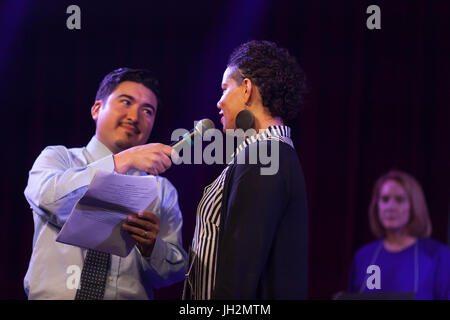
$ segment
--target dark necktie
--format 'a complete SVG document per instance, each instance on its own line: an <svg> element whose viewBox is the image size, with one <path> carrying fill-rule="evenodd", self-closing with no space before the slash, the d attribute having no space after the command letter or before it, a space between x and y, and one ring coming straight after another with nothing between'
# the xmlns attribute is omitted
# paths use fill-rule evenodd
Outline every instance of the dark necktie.
<svg viewBox="0 0 450 320"><path fill-rule="evenodd" d="M111 256L110 254L90 249L88 249L85 260L80 279L80 287L77 291L75 298L75 300L102 300L104 296L105 287L107 275L109 269Z"/></svg>

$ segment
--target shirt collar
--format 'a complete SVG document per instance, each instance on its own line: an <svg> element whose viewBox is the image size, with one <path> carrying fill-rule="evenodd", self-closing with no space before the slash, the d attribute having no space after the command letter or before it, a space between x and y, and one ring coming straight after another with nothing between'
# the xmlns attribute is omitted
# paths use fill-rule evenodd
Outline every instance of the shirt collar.
<svg viewBox="0 0 450 320"><path fill-rule="evenodd" d="M94 161L102 158L112 154L112 152L101 142L95 137L94 135L86 147L87 150L92 157L93 157Z"/></svg>
<svg viewBox="0 0 450 320"><path fill-rule="evenodd" d="M235 152L231 156L232 158L236 156L249 145L258 141L261 141L273 139L281 139L286 138L288 141L291 140L290 133L291 129L287 126L275 125L277 126L270 126L266 129L255 135L248 137L236 148Z"/></svg>
<svg viewBox="0 0 450 320"><path fill-rule="evenodd" d="M105 145L96 138L94 135L86 147L87 150L93 160L91 161L95 161L105 157L113 154ZM141 175L147 175L147 173L139 171L134 169L130 169L126 174L129 175L133 175L137 176Z"/></svg>

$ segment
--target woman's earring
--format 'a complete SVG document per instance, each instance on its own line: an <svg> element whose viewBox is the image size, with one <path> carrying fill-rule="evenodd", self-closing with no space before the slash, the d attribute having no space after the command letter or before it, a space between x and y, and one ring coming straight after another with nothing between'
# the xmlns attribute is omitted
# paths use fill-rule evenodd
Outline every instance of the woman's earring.
<svg viewBox="0 0 450 320"><path fill-rule="evenodd" d="M237 114L235 121L236 128L239 129L246 131L254 126L254 115L249 110L245 109L244 109Z"/></svg>

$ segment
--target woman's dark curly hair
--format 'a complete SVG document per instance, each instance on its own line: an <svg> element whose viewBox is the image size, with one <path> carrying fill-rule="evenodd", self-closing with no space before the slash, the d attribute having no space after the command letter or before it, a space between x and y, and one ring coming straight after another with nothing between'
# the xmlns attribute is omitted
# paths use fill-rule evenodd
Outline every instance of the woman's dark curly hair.
<svg viewBox="0 0 450 320"><path fill-rule="evenodd" d="M306 92L306 79L303 71L294 57L285 49L277 47L275 43L267 41L256 41L254 40L243 44L234 50L229 59L227 67L231 69L235 68L232 78L240 85L245 77L250 79L258 88L262 98L262 102L263 106L268 108L273 117L279 117L284 121L294 120L303 104L303 97Z"/></svg>
<svg viewBox="0 0 450 320"><path fill-rule="evenodd" d="M125 81L130 81L142 84L149 89L154 93L157 99L158 104L158 108L160 108L161 103L160 99L159 82L153 73L148 70L144 69L133 69L124 67L115 70L106 75L102 81L96 94L96 100L106 100L110 94L114 91L119 84Z"/></svg>

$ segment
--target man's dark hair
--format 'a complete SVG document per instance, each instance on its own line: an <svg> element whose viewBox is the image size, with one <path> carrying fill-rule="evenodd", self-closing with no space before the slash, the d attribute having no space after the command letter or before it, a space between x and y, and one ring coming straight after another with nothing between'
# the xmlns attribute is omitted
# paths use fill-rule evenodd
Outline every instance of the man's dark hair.
<svg viewBox="0 0 450 320"><path fill-rule="evenodd" d="M303 71L294 57L290 55L286 49L277 47L275 43L267 41L256 41L254 40L243 44L234 50L229 59L227 67L233 70L232 77L240 85L245 77L250 79L258 88L262 98L262 102L263 106L268 108L273 117L280 117L284 121L294 120L303 104L303 97L306 92L306 79Z"/></svg>
<svg viewBox="0 0 450 320"><path fill-rule="evenodd" d="M102 81L97 92L95 99L105 101L110 94L114 91L119 84L125 81L130 81L142 84L153 92L156 96L159 108L161 104L160 97L159 86L159 82L155 76L150 71L145 69L141 69L119 68L106 75Z"/></svg>

